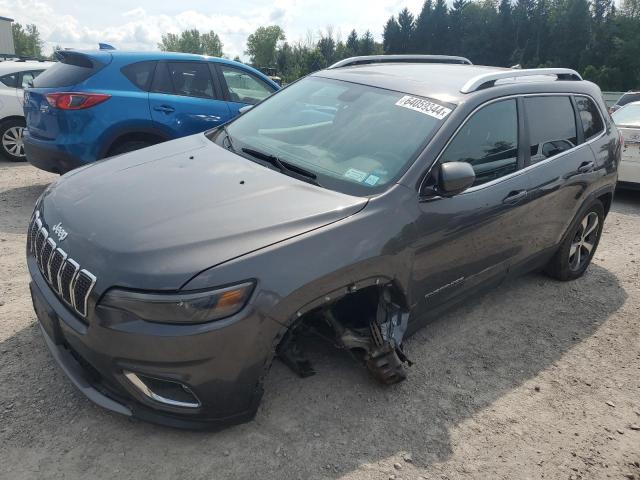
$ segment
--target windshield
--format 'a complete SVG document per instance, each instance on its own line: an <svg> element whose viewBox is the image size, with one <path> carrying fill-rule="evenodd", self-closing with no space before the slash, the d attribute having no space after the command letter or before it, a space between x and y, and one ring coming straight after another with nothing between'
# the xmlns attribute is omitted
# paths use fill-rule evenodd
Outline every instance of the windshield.
<svg viewBox="0 0 640 480"><path fill-rule="evenodd" d="M640 127L640 104L631 104L633 105L628 105L614 112L612 115L614 122L618 125L636 126Z"/></svg>
<svg viewBox="0 0 640 480"><path fill-rule="evenodd" d="M229 124L224 135L220 129L209 136L217 143L226 146L225 139L230 138L235 153L242 154L248 150L275 157L284 163L311 173L321 186L356 195L368 195L379 191L403 173L453 108L427 99L369 86L316 77L308 77L283 90Z"/></svg>

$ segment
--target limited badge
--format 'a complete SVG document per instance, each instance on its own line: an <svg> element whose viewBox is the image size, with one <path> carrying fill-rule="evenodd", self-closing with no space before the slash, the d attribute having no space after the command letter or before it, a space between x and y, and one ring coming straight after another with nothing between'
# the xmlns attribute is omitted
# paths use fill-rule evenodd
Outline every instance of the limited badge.
<svg viewBox="0 0 640 480"><path fill-rule="evenodd" d="M452 110L448 108L425 99L407 95L397 101L395 105L422 113L441 120L445 118Z"/></svg>

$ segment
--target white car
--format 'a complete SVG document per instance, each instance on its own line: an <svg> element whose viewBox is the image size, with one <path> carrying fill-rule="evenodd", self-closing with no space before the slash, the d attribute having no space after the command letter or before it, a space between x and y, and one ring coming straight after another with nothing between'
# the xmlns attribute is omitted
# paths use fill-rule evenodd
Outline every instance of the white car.
<svg viewBox="0 0 640 480"><path fill-rule="evenodd" d="M626 105L617 110L612 114L612 118L624 137L624 146L622 154L622 160L618 170L618 181L621 186L626 186L636 188L640 188L640 100Z"/></svg>
<svg viewBox="0 0 640 480"><path fill-rule="evenodd" d="M25 156L22 137L25 124L23 109L23 99L24 89L28 87L33 79L48 67L54 64L53 62L25 61L2 61L0 65L0 153L9 160L14 161L24 160Z"/></svg>

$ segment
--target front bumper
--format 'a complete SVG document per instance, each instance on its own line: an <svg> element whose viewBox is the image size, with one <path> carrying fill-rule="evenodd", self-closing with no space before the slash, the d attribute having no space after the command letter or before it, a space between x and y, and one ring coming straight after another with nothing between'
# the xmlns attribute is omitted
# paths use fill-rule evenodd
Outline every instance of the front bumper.
<svg viewBox="0 0 640 480"><path fill-rule="evenodd" d="M282 327L271 319L263 318L248 306L248 312L239 314L221 323L221 327L212 329L210 324L198 325L163 325L137 321L116 323L107 311L92 315L85 321L72 313L50 288L38 269L33 258L29 256L27 260L32 280L30 287L35 310L48 347L56 361L78 389L98 405L121 414L172 427L192 429L213 429L250 420L256 413L262 394L262 380L273 357L274 341ZM146 396L124 375L130 372L183 385L197 397L199 404L195 409L160 403Z"/></svg>
<svg viewBox="0 0 640 480"><path fill-rule="evenodd" d="M86 163L73 155L60 149L54 141L49 141L39 140L31 136L25 130L24 141L24 145L26 158L33 166L46 171L59 174L63 174L86 164Z"/></svg>

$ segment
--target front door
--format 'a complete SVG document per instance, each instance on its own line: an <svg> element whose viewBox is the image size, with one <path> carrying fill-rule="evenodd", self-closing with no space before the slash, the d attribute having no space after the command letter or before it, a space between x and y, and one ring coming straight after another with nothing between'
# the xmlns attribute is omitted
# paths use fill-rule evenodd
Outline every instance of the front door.
<svg viewBox="0 0 640 480"><path fill-rule="evenodd" d="M182 61L180 62L159 62L157 66L149 95L150 110L155 125L172 139L204 131L224 123L231 117L228 105L221 97L220 89L210 72L207 62Z"/></svg>
<svg viewBox="0 0 640 480"><path fill-rule="evenodd" d="M223 90L229 102L229 107L233 116L239 114L242 107L249 105L255 105L273 93L276 90L251 72L229 65L220 63L217 67L220 73L221 81Z"/></svg>
<svg viewBox="0 0 640 480"><path fill-rule="evenodd" d="M527 226L529 177L526 173L520 171L523 165L522 149L519 145L518 101L512 98L491 103L476 111L465 123L442 153L437 162L463 161L471 163L476 173L476 183L465 192L450 198L426 199L420 203L421 215L415 226L414 260L412 277L413 297L417 302L420 297L418 317L457 298L465 292L500 282L506 274L511 263L516 262L525 254L529 233Z"/></svg>

